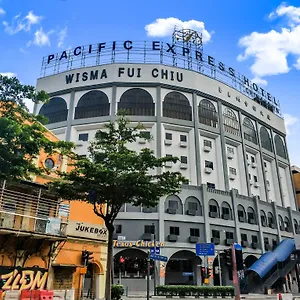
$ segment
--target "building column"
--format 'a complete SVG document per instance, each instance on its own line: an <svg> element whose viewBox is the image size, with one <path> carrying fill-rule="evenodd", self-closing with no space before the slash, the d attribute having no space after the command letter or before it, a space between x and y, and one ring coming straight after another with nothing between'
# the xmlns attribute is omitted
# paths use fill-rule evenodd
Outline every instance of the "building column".
<svg viewBox="0 0 300 300"><path fill-rule="evenodd" d="M117 87L116 85L113 85L112 90L112 97L110 107L111 105L110 110L110 115L111 121L115 121L116 120L117 112L117 103L116 99Z"/></svg>
<svg viewBox="0 0 300 300"><path fill-rule="evenodd" d="M226 147L224 131L223 124L222 104L219 100L218 103L218 111L219 119L220 137L221 146L222 158L223 167L224 177L225 191L229 191L230 190L229 183L228 169L227 162Z"/></svg>
<svg viewBox="0 0 300 300"><path fill-rule="evenodd" d="M75 92L73 91L71 91L70 98L68 114L67 122L66 135L65 141L69 142L71 139L71 135L72 123L74 115L74 108Z"/></svg>
<svg viewBox="0 0 300 300"><path fill-rule="evenodd" d="M277 211L276 202L272 201L274 202L272 202L273 208L274 221L276 222L277 230L278 242L280 243L282 239L281 236L280 225L279 227L278 216Z"/></svg>
<svg viewBox="0 0 300 300"><path fill-rule="evenodd" d="M196 167L197 181L197 185L200 186L202 182L201 165L202 167L201 161L200 150L201 146L200 148L199 126L198 113L197 98L197 94L195 93L193 93L193 110L194 128L195 148Z"/></svg>
<svg viewBox="0 0 300 300"><path fill-rule="evenodd" d="M260 214L260 209L259 200L258 196L254 196L255 205L257 216L257 222L259 229L259 233L261 248L261 252L263 255L264 251L264 238L263 234L261 221Z"/></svg>
<svg viewBox="0 0 300 300"><path fill-rule="evenodd" d="M292 207L289 207L287 208L291 223L291 227L293 235L294 235L296 234L294 226L293 217L293 212L291 208Z"/></svg>
<svg viewBox="0 0 300 300"><path fill-rule="evenodd" d="M203 207L203 211L205 234L205 239L206 243L210 243L211 241L211 234L209 218L209 200L207 196L207 186L206 184L202 184L201 187L202 193Z"/></svg>

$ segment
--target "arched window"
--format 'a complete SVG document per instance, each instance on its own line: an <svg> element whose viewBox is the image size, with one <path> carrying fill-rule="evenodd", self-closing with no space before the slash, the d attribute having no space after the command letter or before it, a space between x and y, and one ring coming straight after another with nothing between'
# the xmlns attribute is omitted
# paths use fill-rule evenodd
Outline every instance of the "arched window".
<svg viewBox="0 0 300 300"><path fill-rule="evenodd" d="M163 116L166 117L185 120L192 121L192 109L188 100L185 95L182 94L178 92L169 92L165 97L163 103Z"/></svg>
<svg viewBox="0 0 300 300"><path fill-rule="evenodd" d="M223 201L221 206L222 214L222 219L228 220L232 220L233 219L232 214L232 212L231 207L229 203L225 201Z"/></svg>
<svg viewBox="0 0 300 300"><path fill-rule="evenodd" d="M96 90L95 90L88 92L82 96L78 102L77 106L75 109L75 119L81 119L98 117L103 116L109 116L110 108L110 104L107 96L104 92Z"/></svg>
<svg viewBox="0 0 300 300"><path fill-rule="evenodd" d="M262 148L263 148L271 152L273 151L272 149L272 145L270 136L266 128L265 127L261 127L260 130L260 136Z"/></svg>
<svg viewBox="0 0 300 300"><path fill-rule="evenodd" d="M294 224L294 229L296 234L300 233L299 232L299 227L298 223L296 219L293 220Z"/></svg>
<svg viewBox="0 0 300 300"><path fill-rule="evenodd" d="M247 211L248 223L251 224L257 224L257 221L255 212L253 208L252 207L248 207Z"/></svg>
<svg viewBox="0 0 300 300"><path fill-rule="evenodd" d="M286 158L286 152L284 143L282 139L279 135L275 135L274 142L275 140L275 146L277 155L283 158Z"/></svg>
<svg viewBox="0 0 300 300"><path fill-rule="evenodd" d="M213 218L218 218L220 217L220 213L218 204L216 200L212 199L210 200L209 201L209 216Z"/></svg>
<svg viewBox="0 0 300 300"><path fill-rule="evenodd" d="M283 219L281 215L278 215L278 219L279 225L280 230L283 231L285 230L285 227Z"/></svg>
<svg viewBox="0 0 300 300"><path fill-rule="evenodd" d="M66 121L68 116L68 111L66 102L63 98L59 97L52 97L49 102L44 104L41 108L39 112L39 115L41 115L45 116L48 120L48 124Z"/></svg>
<svg viewBox="0 0 300 300"><path fill-rule="evenodd" d="M181 199L177 196L175 195L171 195L167 197L165 201L165 209L166 213L173 214L183 214L183 207Z"/></svg>
<svg viewBox="0 0 300 300"><path fill-rule="evenodd" d="M123 93L118 104L118 110L123 110L125 111L127 115L146 116L154 116L155 114L155 105L153 101L153 99L149 92L143 89L137 88L132 88Z"/></svg>
<svg viewBox="0 0 300 300"><path fill-rule="evenodd" d="M249 118L245 117L243 121L243 127L244 135L244 139L251 142L255 144L257 144L257 136L256 131L252 122Z"/></svg>
<svg viewBox="0 0 300 300"><path fill-rule="evenodd" d="M285 217L284 220L285 229L287 232L291 232L292 231L291 224L291 223L288 217Z"/></svg>
<svg viewBox="0 0 300 300"><path fill-rule="evenodd" d="M247 219L245 209L242 205L239 204L237 207L238 212L238 216L239 222L243 222L242 223L246 222Z"/></svg>
<svg viewBox="0 0 300 300"><path fill-rule="evenodd" d="M185 201L185 206L184 204L185 209L185 213L188 215L198 216L202 216L202 206L200 202L197 198L193 197L188 197Z"/></svg>
<svg viewBox="0 0 300 300"><path fill-rule="evenodd" d="M269 227L274 229L275 227L275 220L273 214L270 212L269 211L267 215L268 219L268 225Z"/></svg>
<svg viewBox="0 0 300 300"><path fill-rule="evenodd" d="M202 124L216 128L218 124L218 115L216 109L214 105L211 101L204 99L200 101L198 108L198 112L199 122Z"/></svg>
<svg viewBox="0 0 300 300"><path fill-rule="evenodd" d="M226 108L225 108L223 112L223 120L224 130L229 133L235 135L239 136L239 123L237 118L235 114L232 109Z"/></svg>
<svg viewBox="0 0 300 300"><path fill-rule="evenodd" d="M267 219L265 212L262 210L260 211L261 223L263 227L267 227L268 226Z"/></svg>

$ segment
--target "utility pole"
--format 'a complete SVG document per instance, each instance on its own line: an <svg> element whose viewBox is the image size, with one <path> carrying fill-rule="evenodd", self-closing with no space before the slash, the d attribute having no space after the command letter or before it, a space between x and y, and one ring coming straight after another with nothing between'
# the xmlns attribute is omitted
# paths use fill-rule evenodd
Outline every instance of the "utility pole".
<svg viewBox="0 0 300 300"><path fill-rule="evenodd" d="M147 258L147 300L150 300L150 252L148 249Z"/></svg>
<svg viewBox="0 0 300 300"><path fill-rule="evenodd" d="M221 252L219 251L217 251L218 259L218 264L219 278L220 286L224 285L222 283L222 274L221 269L220 258Z"/></svg>
<svg viewBox="0 0 300 300"><path fill-rule="evenodd" d="M154 288L154 296L156 296L156 260L154 260L153 268L153 272ZM154 229L153 239L154 245L154 251L155 253L153 254L156 254L156 233L155 235L156 231L155 225L153 222L152 225Z"/></svg>
<svg viewBox="0 0 300 300"><path fill-rule="evenodd" d="M235 289L235 300L240 300L240 289L238 276L237 269L236 256L234 243L233 245L232 243L231 248L232 257L233 275L233 281Z"/></svg>

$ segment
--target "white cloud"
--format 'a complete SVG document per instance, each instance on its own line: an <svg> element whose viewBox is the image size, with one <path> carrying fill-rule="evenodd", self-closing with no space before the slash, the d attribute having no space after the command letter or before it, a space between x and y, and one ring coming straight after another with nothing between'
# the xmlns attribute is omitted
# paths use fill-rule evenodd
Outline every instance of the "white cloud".
<svg viewBox="0 0 300 300"><path fill-rule="evenodd" d="M0 73L2 76L6 76L10 78L12 77L16 77L16 74L12 72L3 72L1 73Z"/></svg>
<svg viewBox="0 0 300 300"><path fill-rule="evenodd" d="M65 28L59 31L57 35L58 35L58 45L57 43L58 48L59 48L63 47L65 39L66 39L67 35L67 27L65 27Z"/></svg>
<svg viewBox="0 0 300 300"><path fill-rule="evenodd" d="M32 26L32 25L36 25L40 23L43 18L44 17L36 15L31 11L29 11L27 15L23 18L21 18L21 14L14 16L10 24L6 21L2 21L3 26L4 24L5 30L8 34L13 35L23 30L24 31L29 32Z"/></svg>
<svg viewBox="0 0 300 300"><path fill-rule="evenodd" d="M200 21L194 20L183 21L173 17L168 17L170 18L159 18L157 19L153 22L145 26L145 30L146 30L148 36L153 37L162 37L171 36L174 30L175 25L176 27L187 29L191 29L199 32L202 33L203 42L205 43L211 40L211 34L205 29L205 25L204 23Z"/></svg>
<svg viewBox="0 0 300 300"><path fill-rule="evenodd" d="M50 46L51 45L49 36L54 32L52 31L50 31L46 33L44 32L42 27L34 33L34 37L33 41L29 41L27 44L27 47L31 46L32 44L36 45L40 47L46 46Z"/></svg>
<svg viewBox="0 0 300 300"><path fill-rule="evenodd" d="M0 7L0 15L4 15L6 13L4 9Z"/></svg>
<svg viewBox="0 0 300 300"><path fill-rule="evenodd" d="M296 128L299 122L299 118L291 115L289 114L283 114L285 124L287 135L292 135L296 130Z"/></svg>
<svg viewBox="0 0 300 300"><path fill-rule="evenodd" d="M268 84L266 80L259 77L256 77L251 80L251 81L257 84L257 85L266 86L268 85L266 84Z"/></svg>
<svg viewBox="0 0 300 300"><path fill-rule="evenodd" d="M239 41L239 45L245 48L244 52L237 57L238 61L246 60L250 58L254 58L254 62L250 69L254 76L254 77L262 79L262 77L280 74L288 73L293 66L300 70L300 7L285 6L285 4L281 4L276 10L269 15L269 18L286 15L290 21L288 26L282 28L278 31L274 30L264 33L255 32L243 37ZM287 58L288 56L293 56L298 62L290 67Z"/></svg>

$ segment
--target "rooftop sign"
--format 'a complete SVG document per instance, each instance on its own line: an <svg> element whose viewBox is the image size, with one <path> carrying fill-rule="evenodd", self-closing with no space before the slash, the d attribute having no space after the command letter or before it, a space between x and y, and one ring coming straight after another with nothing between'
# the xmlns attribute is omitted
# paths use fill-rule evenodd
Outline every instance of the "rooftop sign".
<svg viewBox="0 0 300 300"><path fill-rule="evenodd" d="M192 70L222 82L234 88L260 104L276 114L280 114L279 101L267 91L236 71L235 69L217 60L212 56L205 54L193 43L171 43L159 41L135 41L127 40L123 41L103 42L84 46L80 46L58 53L49 55L43 58L41 73L42 77L84 67L93 66L115 63L146 63L167 65Z"/></svg>

